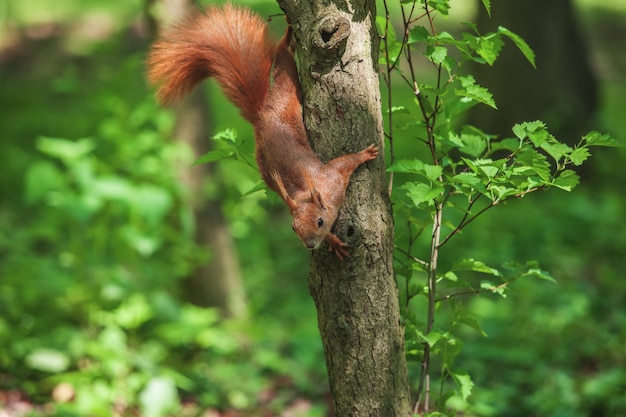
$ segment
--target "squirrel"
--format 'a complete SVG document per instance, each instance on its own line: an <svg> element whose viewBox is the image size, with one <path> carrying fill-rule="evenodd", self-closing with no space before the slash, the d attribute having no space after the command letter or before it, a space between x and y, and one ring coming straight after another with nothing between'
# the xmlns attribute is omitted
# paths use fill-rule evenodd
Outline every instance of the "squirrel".
<svg viewBox="0 0 626 417"><path fill-rule="evenodd" d="M335 253L341 261L348 255L347 244L330 231L345 197L346 190L353 171L362 164L378 157L378 147L371 145L357 153L340 156L324 164L311 148L303 122L300 87L292 42L292 29L289 25L283 38L278 43L270 37L266 23L251 11L226 4L222 6L213 6L192 15L161 35L153 44L147 59L148 81L157 87L157 98L166 105L190 92L195 86L208 77L215 78L228 99L240 109L242 115L254 128L257 164L265 183L283 199L293 218L292 228L308 250L317 249L323 240L327 241L329 251Z"/></svg>

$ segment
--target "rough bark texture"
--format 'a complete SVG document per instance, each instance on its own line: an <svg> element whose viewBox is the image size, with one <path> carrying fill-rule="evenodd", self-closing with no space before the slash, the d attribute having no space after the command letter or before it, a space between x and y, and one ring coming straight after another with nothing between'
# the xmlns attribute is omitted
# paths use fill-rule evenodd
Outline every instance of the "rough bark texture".
<svg viewBox="0 0 626 417"><path fill-rule="evenodd" d="M393 224L389 202L385 190L384 159L380 157L356 170L334 230L339 237L350 245L350 257L342 262L322 248L312 253L309 287L317 308L319 328L323 342L336 416L372 416L389 417L409 415L409 398L402 330L400 324L397 291L393 273ZM377 68L378 40L374 26L375 5L373 1L347 3L341 2L298 2L278 0L293 26L298 45L299 72L303 90L303 105L304 119L313 148L324 162L342 154L359 151L372 143L383 146L382 117Z"/></svg>

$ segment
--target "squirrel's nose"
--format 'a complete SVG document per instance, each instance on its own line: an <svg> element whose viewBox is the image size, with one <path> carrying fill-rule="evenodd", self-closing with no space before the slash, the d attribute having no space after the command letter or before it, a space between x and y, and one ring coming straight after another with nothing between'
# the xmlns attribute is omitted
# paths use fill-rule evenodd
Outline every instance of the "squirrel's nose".
<svg viewBox="0 0 626 417"><path fill-rule="evenodd" d="M304 246L309 250L313 250L317 248L321 242L322 241L317 241L316 239L312 238L304 240L303 239Z"/></svg>

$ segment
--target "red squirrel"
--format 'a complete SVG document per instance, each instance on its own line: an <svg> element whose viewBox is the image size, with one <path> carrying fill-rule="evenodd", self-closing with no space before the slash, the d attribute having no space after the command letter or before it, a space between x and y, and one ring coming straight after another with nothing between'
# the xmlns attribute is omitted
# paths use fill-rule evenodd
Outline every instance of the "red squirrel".
<svg viewBox="0 0 626 417"><path fill-rule="evenodd" d="M308 141L302 117L300 86L293 54L291 27L279 43L269 36L266 22L248 10L229 5L219 7L210 7L193 15L163 34L152 46L147 62L149 83L158 86L157 96L163 104L167 104L188 93L205 78L215 77L227 98L239 108L243 117L253 125L256 139L256 158L263 181L284 200L293 218L293 228L308 250L317 249L324 239L341 261L348 255L347 244L330 232L343 202L351 174L359 165L378 157L378 147L371 145L357 153L341 156L324 164L313 151Z"/></svg>

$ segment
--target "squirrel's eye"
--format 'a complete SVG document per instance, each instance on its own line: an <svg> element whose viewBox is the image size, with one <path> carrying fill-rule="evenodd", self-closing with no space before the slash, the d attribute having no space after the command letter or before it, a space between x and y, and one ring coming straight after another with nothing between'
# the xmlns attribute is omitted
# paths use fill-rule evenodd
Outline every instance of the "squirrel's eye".
<svg viewBox="0 0 626 417"><path fill-rule="evenodd" d="M292 225L292 229L295 233L295 227L293 223Z"/></svg>
<svg viewBox="0 0 626 417"><path fill-rule="evenodd" d="M319 228L321 228L323 226L324 222L322 218L319 218L317 222Z"/></svg>

